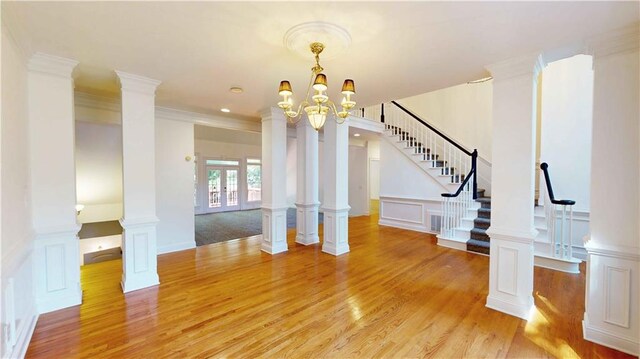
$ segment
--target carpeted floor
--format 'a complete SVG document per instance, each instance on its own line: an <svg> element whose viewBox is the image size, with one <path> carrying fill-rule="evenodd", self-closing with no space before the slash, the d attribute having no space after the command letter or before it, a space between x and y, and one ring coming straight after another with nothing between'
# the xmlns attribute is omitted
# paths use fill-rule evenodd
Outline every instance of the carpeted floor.
<svg viewBox="0 0 640 359"><path fill-rule="evenodd" d="M195 216L195 238L197 246L221 242L233 239L242 238L257 235L262 233L262 220L260 208L255 210L237 211L207 214ZM287 210L287 228L295 228L296 224L296 211L294 207ZM319 223L323 223L323 214L319 213Z"/></svg>

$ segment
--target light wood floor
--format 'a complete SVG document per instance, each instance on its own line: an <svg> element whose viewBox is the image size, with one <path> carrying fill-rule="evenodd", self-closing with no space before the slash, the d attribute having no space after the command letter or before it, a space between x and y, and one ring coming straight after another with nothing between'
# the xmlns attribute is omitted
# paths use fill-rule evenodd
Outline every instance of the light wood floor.
<svg viewBox="0 0 640 359"><path fill-rule="evenodd" d="M314 358L323 357L360 358L398 357L626 357L622 353L582 340L581 321L584 310L584 274L572 275L535 268L535 299L538 310L535 320L530 323L486 308L489 257L437 247L434 236L409 231L377 226L377 216L352 218L349 223L351 252L338 258L322 253L320 245L306 247L293 243L294 231L289 231L289 252L273 256L261 252L258 236L159 256L158 265L161 282L159 286L123 295L119 287L120 260L90 265L82 269L84 297L83 305L40 316L27 357L59 358L88 357L130 358L134 357L157 358L220 357L239 358L272 357Z"/></svg>

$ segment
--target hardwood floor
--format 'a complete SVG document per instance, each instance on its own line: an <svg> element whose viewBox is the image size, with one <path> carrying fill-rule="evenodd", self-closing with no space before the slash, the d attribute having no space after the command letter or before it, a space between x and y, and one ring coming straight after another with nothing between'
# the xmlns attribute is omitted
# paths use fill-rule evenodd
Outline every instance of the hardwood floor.
<svg viewBox="0 0 640 359"><path fill-rule="evenodd" d="M273 256L260 252L259 236L158 256L158 266L161 282L159 286L123 295L119 287L121 261L111 261L82 267L84 301L82 305L41 316L27 354L30 358L121 357L228 357L233 358L278 357L312 358L323 357L358 358L403 357L628 357L622 353L582 340L581 321L584 310L584 273L573 275L535 268L535 299L538 310L535 320L528 322L485 308L488 285L488 257L437 247L434 236L377 225L377 216L352 218L349 223L351 252L338 258L322 253L320 244L306 247L294 243L295 231L289 231L289 252Z"/></svg>

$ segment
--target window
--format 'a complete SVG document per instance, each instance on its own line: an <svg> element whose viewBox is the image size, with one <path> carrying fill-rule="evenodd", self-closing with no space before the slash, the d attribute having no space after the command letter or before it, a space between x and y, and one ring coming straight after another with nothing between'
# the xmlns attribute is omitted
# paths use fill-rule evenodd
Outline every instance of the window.
<svg viewBox="0 0 640 359"><path fill-rule="evenodd" d="M247 184L248 202L261 201L261 159L253 159L249 158L247 161Z"/></svg>
<svg viewBox="0 0 640 359"><path fill-rule="evenodd" d="M206 160L206 165L211 166L238 166L240 165L238 160Z"/></svg>

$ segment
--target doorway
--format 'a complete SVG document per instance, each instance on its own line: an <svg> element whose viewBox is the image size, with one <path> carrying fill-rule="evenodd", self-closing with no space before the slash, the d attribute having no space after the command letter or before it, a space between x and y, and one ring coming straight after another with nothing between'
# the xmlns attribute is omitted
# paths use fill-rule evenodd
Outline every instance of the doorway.
<svg viewBox="0 0 640 359"><path fill-rule="evenodd" d="M215 161L208 160L206 168L208 197L207 206L207 212L211 213L216 212L234 211L240 209L239 196L239 165L238 161ZM225 166L217 165L210 165L209 162L234 162L238 165L230 164Z"/></svg>

